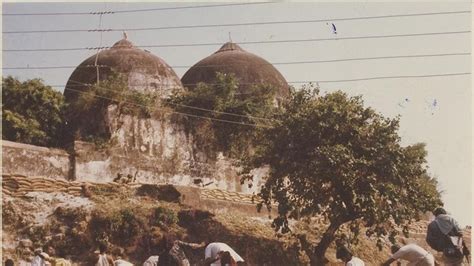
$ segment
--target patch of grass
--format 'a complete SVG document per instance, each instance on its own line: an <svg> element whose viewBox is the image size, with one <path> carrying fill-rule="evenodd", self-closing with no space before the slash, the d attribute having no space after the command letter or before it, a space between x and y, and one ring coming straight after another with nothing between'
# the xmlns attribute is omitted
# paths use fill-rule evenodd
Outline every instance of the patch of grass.
<svg viewBox="0 0 474 266"><path fill-rule="evenodd" d="M94 211L89 222L89 228L92 238L95 243L105 242L109 241L121 245L126 245L134 242L137 236L147 230L147 224L143 216L142 217L131 208L123 208L118 210L114 210L110 212L100 211Z"/></svg>
<svg viewBox="0 0 474 266"><path fill-rule="evenodd" d="M161 207L157 207L156 209L155 207L152 217L151 225L161 225L170 226L175 224L178 222L178 218L175 212L172 210L165 208Z"/></svg>
<svg viewBox="0 0 474 266"><path fill-rule="evenodd" d="M63 223L69 225L67 226L72 226L77 223L86 219L87 213L83 208L67 208L59 207L55 209L54 214L58 220L62 221Z"/></svg>
<svg viewBox="0 0 474 266"><path fill-rule="evenodd" d="M7 202L3 204L2 209L2 222L4 226L7 225L13 225L20 220L20 216L18 215L16 210L11 202Z"/></svg>
<svg viewBox="0 0 474 266"><path fill-rule="evenodd" d="M98 184L90 187L90 192L92 192L93 198L94 199L99 199L100 202L102 199L106 201L110 201L111 198L115 198L120 197L125 194L129 194L125 191L119 186L115 185L103 184Z"/></svg>

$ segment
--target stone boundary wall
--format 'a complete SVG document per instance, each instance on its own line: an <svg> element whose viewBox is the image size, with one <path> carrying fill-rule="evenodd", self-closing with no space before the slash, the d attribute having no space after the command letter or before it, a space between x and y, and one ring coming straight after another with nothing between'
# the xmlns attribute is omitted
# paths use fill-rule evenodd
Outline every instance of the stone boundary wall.
<svg viewBox="0 0 474 266"><path fill-rule="evenodd" d="M59 149L43 147L2 140L2 173L18 174L28 176L47 176L56 179L66 179L70 178L71 168L70 155L67 151Z"/></svg>
<svg viewBox="0 0 474 266"><path fill-rule="evenodd" d="M250 187L248 180L245 184L241 183L236 169L226 157L219 158L215 161L203 162L190 158L182 158L178 160L162 158L158 156L149 156L139 153L129 153L119 147L101 148L91 142L75 141L73 145L66 149L49 148L2 140L2 173L29 176L42 176L57 179L73 180L86 182L101 183L111 182L119 174L124 176L131 175L135 177L138 182L159 184L166 183L181 186L188 186L192 187L196 184L210 184L209 188L243 192L248 194L257 193L262 183L262 177L266 172L262 169L256 169L255 179Z"/></svg>

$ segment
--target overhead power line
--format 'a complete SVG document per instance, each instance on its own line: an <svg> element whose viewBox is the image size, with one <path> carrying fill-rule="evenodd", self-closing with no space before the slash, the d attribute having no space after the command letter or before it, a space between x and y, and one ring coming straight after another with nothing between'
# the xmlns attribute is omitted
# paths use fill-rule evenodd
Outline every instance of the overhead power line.
<svg viewBox="0 0 474 266"><path fill-rule="evenodd" d="M155 8L144 9L124 10L119 10L113 12L115 13L125 13L146 12L154 11L173 10L186 9L207 8L219 7L236 6L245 6L250 5L269 4L273 2L251 2L249 3L238 3L226 4L206 5L191 6L179 7L175 7Z"/></svg>
<svg viewBox="0 0 474 266"><path fill-rule="evenodd" d="M185 9L208 8L216 7L237 6L248 5L265 4L271 2L257 2L253 3L242 3L224 4L208 5L188 6L176 7L154 8L144 9L126 10L104 11L79 12L62 12L40 13L4 13L3 16L41 16L64 15L99 15L114 14L125 13L142 12L157 11L174 10Z"/></svg>
<svg viewBox="0 0 474 266"><path fill-rule="evenodd" d="M331 63L339 62L356 61L373 60L392 59L415 58L435 57L456 56L464 56L471 55L471 53L445 53L441 54L432 54L410 55L399 55L389 56L369 57L351 58L339 59L317 60L302 61L286 62L263 63L254 65L283 65L306 64ZM25 70L48 69L62 69L85 68L95 68L95 65L81 65L79 66L43 66L9 67L3 67L2 70ZM220 65L197 65L193 67L197 68L208 68L213 67L234 66L238 66L243 64L222 64ZM173 68L189 68L194 66L191 65L185 66L176 65L178 66L170 66ZM100 65L97 67L106 68L111 67L106 65Z"/></svg>
<svg viewBox="0 0 474 266"><path fill-rule="evenodd" d="M423 75L390 76L384 77L361 78L359 79L335 80L329 81L295 81L289 83L315 83L317 82L322 83L337 82L356 81L367 80L382 79L405 78L415 78L438 77L451 76L464 75L468 75L472 74L467 72L465 73L447 73L443 74ZM195 118L204 119L221 122L242 125L256 127L269 127L269 126L258 124L252 124L234 121L196 115L180 112L174 111L161 107L151 106L139 104L131 102L123 102L132 105L151 108L154 110L162 110L169 113L172 113ZM192 106L182 105L183 106L201 110L206 111L231 115L252 118L270 120L270 119L248 116L241 115L232 113L221 112ZM106 97L93 94L86 91L79 90L73 89L74 85L70 85L65 89L70 91L82 94L90 94L94 97L115 101L114 99ZM78 84L78 86L92 86L89 84L81 83L83 84ZM56 87L54 85L50 87Z"/></svg>
<svg viewBox="0 0 474 266"><path fill-rule="evenodd" d="M369 77L350 79L326 80L315 80L293 81L288 81L287 84L293 84L316 83L332 83L345 82L362 81L371 80L394 79L417 78L445 77L452 76L458 76L471 75L471 72L459 72L455 73L441 73L437 74L415 75L405 75L387 76ZM76 84L74 85L68 85L68 87L79 87L90 86L94 84L86 84L82 85ZM151 84L129 84L127 85L132 87L139 86L143 87ZM239 85L258 85L261 83L239 83ZM62 88L66 87L66 85L47 85L53 87ZM199 85L196 83L191 84L183 84L184 86L189 85ZM214 85L217 83L211 83L210 85ZM167 85L166 83L162 83L162 85ZM159 84L154 83L158 86Z"/></svg>
<svg viewBox="0 0 474 266"><path fill-rule="evenodd" d="M333 18L323 19L307 20L285 21L254 22L242 23L215 24L193 25L170 26L156 27L127 28L91 29L62 29L40 30L9 31L4 31L3 34L20 34L43 33L56 33L79 32L107 32L138 31L161 30L177 29L196 28L204 28L227 27L246 26L265 25L288 24L311 23L325 22L344 21L390 18L401 17L426 16L431 15L463 14L468 14L472 11L452 11L448 12L417 13L411 14L388 15L376 16L355 17L341 18Z"/></svg>
<svg viewBox="0 0 474 266"><path fill-rule="evenodd" d="M440 32L422 33L399 34L389 35L383 35L361 36L342 37L324 38L299 39L281 40L255 41L247 41L239 42L238 45L259 44L286 43L308 42L329 41L347 40L366 39L377 39L386 38L407 37L428 36L445 35L464 34L471 33L470 29L465 31ZM106 46L102 47L94 47L72 48L57 48L35 49L6 49L2 52L27 52L60 51L87 50L97 50L110 49L110 46ZM180 47L203 46L215 46L222 45L222 43L193 43L189 44L168 44L146 45L140 45L135 47L145 48L172 47Z"/></svg>
<svg viewBox="0 0 474 266"><path fill-rule="evenodd" d="M331 80L301 81L293 81L290 83L297 83L295 84L302 83L332 83L345 82L362 81L373 80L392 79L413 78L422 78L437 77L458 76L465 75L469 75L472 73L468 72L463 72L465 73L446 73L442 74L420 75L411 75L389 76L383 76L375 77L363 78L351 79Z"/></svg>
<svg viewBox="0 0 474 266"><path fill-rule="evenodd" d="M213 110L194 106L187 105L176 103L168 103L175 106L179 106L187 108L192 109L210 112L219 114L223 114L232 116L248 118L257 119L262 120L273 121L273 119L266 118L247 115L244 115L226 112ZM78 81L72 80L68 80L70 81L77 84L83 85L88 87L93 86L95 85L93 84L83 83ZM117 92L117 91L113 89L109 89L101 87L101 89L108 91ZM118 94L123 95L124 95L128 93L128 91L124 91L124 92ZM67 91L70 88L66 88Z"/></svg>
<svg viewBox="0 0 474 266"><path fill-rule="evenodd" d="M124 101L123 103L137 106L150 108L154 110L160 110L165 112L168 113L178 114L184 116L196 118L209 120L227 123L242 125L254 127L264 127L268 128L270 126L259 124L252 124L241 122L222 119L215 118L196 115L180 112L170 110L166 108L146 105L136 103L132 102L128 102ZM81 94L89 94L94 97L103 99L110 100L113 102L117 102L114 99L98 95L93 94L86 91L82 91L69 88L65 88L67 90Z"/></svg>

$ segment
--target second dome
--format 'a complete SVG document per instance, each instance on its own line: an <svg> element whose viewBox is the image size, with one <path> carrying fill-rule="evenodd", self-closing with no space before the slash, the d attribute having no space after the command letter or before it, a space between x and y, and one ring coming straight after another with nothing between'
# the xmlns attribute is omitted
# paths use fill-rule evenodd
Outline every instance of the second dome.
<svg viewBox="0 0 474 266"><path fill-rule="evenodd" d="M239 83L239 92L244 93L253 85L268 85L273 86L276 90L276 98L285 99L289 94L289 87L285 79L281 74L271 63L260 57L244 50L235 43L229 42L223 45L220 49L213 54L203 59L190 68L183 76L181 80L184 87L191 89L195 88L198 83L203 82L209 84L215 83L216 79L216 72L227 74L234 74Z"/></svg>

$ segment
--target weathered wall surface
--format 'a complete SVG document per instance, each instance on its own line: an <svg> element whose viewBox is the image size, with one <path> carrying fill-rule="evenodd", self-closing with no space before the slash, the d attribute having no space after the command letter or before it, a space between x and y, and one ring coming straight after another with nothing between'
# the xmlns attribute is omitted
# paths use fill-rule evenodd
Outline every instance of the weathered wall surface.
<svg viewBox="0 0 474 266"><path fill-rule="evenodd" d="M95 144L86 142L76 141L72 150L75 154L71 155L65 150L42 147L2 140L2 172L30 176L43 176L58 179L74 179L78 181L84 181L104 183L112 181L119 173L125 176L129 174L136 177L138 183L171 184L183 186L197 187L207 184L206 188L218 189L241 192L251 194L258 191L262 182L261 178L265 173L265 169L259 169L256 180L251 183L241 184L237 169L226 157L218 156L217 160L201 162L195 159L192 154L192 149L186 151L186 142L189 148L193 146L184 137L184 131L173 132L166 129L157 138L146 141L135 139L136 150L129 146L124 147L116 146L99 150ZM126 129L122 129L123 135ZM152 145L149 141L154 141Z"/></svg>
<svg viewBox="0 0 474 266"><path fill-rule="evenodd" d="M225 191L217 189L203 189L195 187L188 187L176 186L176 188L181 194L181 203L196 208L209 211L214 214L219 213L226 213L231 214L236 212L252 217L260 217L267 218L270 216L275 217L277 214L275 208L270 212L264 208L259 213L257 210L256 205L259 201L258 197L241 193Z"/></svg>
<svg viewBox="0 0 474 266"><path fill-rule="evenodd" d="M2 172L5 173L19 174L29 176L46 176L57 179L67 179L70 172L70 155L64 150L36 146L2 140Z"/></svg>
<svg viewBox="0 0 474 266"><path fill-rule="evenodd" d="M78 181L101 182L111 182L119 173L124 176L133 175L139 183L168 184L184 186L202 186L206 188L240 192L251 194L258 191L263 182L262 178L266 173L266 169L258 169L254 170L255 178L253 182L240 183L239 169L227 158L220 153L216 156L210 156L195 147L192 135L188 134L185 129L183 123L175 122L180 118L167 114L154 114L154 118L141 118L134 116L118 114L115 106L110 106L106 112L103 125L110 133L111 137L110 142L101 147L89 142L75 141L70 154L64 150L41 147L6 141L2 144L3 156L3 172L19 174L30 176L46 176L52 178L74 179Z"/></svg>
<svg viewBox="0 0 474 266"><path fill-rule="evenodd" d="M141 118L134 116L119 114L115 106L109 106L104 122L111 134L110 144L105 149L99 149L93 144L76 141L74 146L75 156L75 176L77 180L96 182L105 182L112 181L118 174L135 176L140 183L149 183L162 184L166 183L183 186L204 185L208 188L217 188L225 190L252 193L257 191L261 184L260 180L266 171L258 171L257 180L250 185L247 183L241 184L237 169L229 159L220 154L215 158L211 158L195 147L192 136L187 133L182 123L175 122L179 117L167 114L154 114L154 118Z"/></svg>

